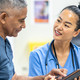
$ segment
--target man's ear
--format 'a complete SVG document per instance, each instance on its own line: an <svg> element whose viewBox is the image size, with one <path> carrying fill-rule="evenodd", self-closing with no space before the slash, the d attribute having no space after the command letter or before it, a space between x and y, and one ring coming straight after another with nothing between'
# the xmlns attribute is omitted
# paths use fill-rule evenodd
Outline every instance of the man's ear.
<svg viewBox="0 0 80 80"><path fill-rule="evenodd" d="M5 19L7 15L7 14L3 12L3 13L0 14L0 22L3 24L5 24Z"/></svg>
<svg viewBox="0 0 80 80"><path fill-rule="evenodd" d="M73 37L75 37L80 33L80 29L79 28L76 32L75 30Z"/></svg>

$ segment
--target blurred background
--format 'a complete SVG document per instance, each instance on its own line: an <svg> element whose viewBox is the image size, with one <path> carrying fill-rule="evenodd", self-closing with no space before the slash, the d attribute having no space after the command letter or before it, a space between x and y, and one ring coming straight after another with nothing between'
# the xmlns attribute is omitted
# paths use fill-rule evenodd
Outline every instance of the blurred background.
<svg viewBox="0 0 80 80"><path fill-rule="evenodd" d="M46 43L51 41L53 38L53 25L55 20L59 14L61 10L65 7L69 5L78 5L80 1L80 0L25 0L27 1L27 5L28 11L26 21L26 28L21 31L18 35L18 36L14 38L15 37L8 37L11 43L13 51L13 56L14 56L13 60L16 73L20 75L28 75L29 63L29 57L30 51L31 51L38 47L39 46L46 44Z"/></svg>

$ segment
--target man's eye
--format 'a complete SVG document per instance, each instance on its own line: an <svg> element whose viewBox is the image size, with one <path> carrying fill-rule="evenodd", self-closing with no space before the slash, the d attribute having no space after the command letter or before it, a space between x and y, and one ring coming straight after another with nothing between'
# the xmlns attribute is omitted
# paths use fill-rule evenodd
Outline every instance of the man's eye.
<svg viewBox="0 0 80 80"><path fill-rule="evenodd" d="M20 20L20 22L24 22L24 20Z"/></svg>

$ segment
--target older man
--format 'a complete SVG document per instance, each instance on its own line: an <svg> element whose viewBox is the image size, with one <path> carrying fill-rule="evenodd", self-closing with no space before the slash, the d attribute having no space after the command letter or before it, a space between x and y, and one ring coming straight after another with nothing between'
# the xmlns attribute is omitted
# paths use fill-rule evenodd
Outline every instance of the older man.
<svg viewBox="0 0 80 80"><path fill-rule="evenodd" d="M8 36L12 36L16 37L18 34L22 29L23 28L25 28L25 20L27 12L27 6L25 1L23 0L0 0L0 80L12 80L10 79L15 80L44 80L45 76L31 77L17 76L15 73L15 72L12 60L13 59L13 55L12 51L11 46L7 38L5 37ZM65 75L61 72L65 72L65 69L57 70L54 69L48 74L52 74L52 72L54 76L54 73L59 74L63 76Z"/></svg>

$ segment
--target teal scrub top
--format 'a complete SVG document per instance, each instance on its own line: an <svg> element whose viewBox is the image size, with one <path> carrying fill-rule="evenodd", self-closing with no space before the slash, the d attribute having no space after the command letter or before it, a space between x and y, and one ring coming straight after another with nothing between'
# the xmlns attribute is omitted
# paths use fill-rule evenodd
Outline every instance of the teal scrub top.
<svg viewBox="0 0 80 80"><path fill-rule="evenodd" d="M48 73L54 68L56 69L57 67L56 62L57 64L57 59L56 58L52 52L52 50L51 45L53 41L49 44L50 43L48 43L36 49L30 53L29 62L29 76L35 76L46 75ZM66 68L68 70L67 75L80 68L80 47L77 46L71 43L73 45L74 49L72 48L73 57L74 61L74 68L73 66L72 59L71 50L70 48L70 52L66 62L64 66L65 67L62 67L59 63L59 68L60 68ZM47 71L46 68L46 63L45 65L46 59L47 54L48 52L47 63ZM74 50L75 48L75 52Z"/></svg>
<svg viewBox="0 0 80 80"><path fill-rule="evenodd" d="M11 47L11 46L8 39L6 37L5 41L1 36L0 39L0 80L11 80L14 74L15 74L14 67L12 59L13 59L13 53Z"/></svg>

